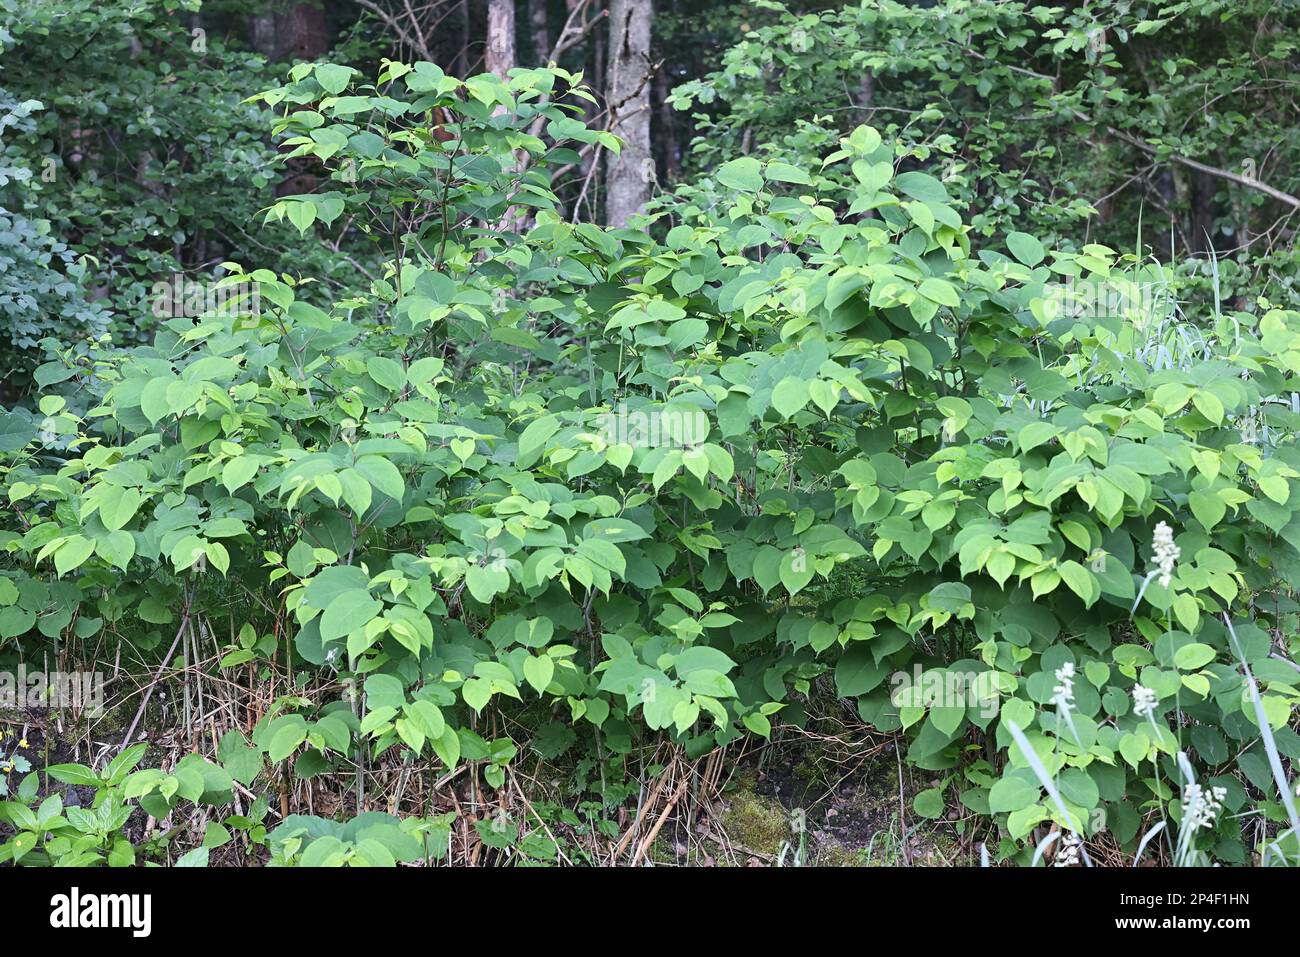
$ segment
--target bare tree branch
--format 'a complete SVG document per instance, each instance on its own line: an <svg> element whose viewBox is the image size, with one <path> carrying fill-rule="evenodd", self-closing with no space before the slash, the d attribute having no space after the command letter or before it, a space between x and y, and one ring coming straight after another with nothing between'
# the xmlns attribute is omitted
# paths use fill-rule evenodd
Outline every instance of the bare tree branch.
<svg viewBox="0 0 1300 957"><path fill-rule="evenodd" d="M592 18L580 24L575 25L574 20L590 6L591 0L582 0L572 8L559 36L547 59L550 63L558 60L559 56L580 42L600 21L608 16L608 10L598 11Z"/></svg>
<svg viewBox="0 0 1300 957"><path fill-rule="evenodd" d="M1218 167L1210 165L1171 151L1166 154L1168 159L1197 171L1230 181L1265 194L1293 208L1300 209L1300 199L1259 180ZM1107 127L1111 134L1137 148L1154 156L1160 156L1162 151L1159 147L1113 127ZM1076 111L1076 115L1083 119L1089 119L1084 115Z"/></svg>
<svg viewBox="0 0 1300 957"><path fill-rule="evenodd" d="M1233 172L1227 169L1210 165L1172 151L1167 151L1145 140L1124 131L1108 126L1108 132L1119 139L1153 156L1166 158L1171 161L1206 174L1233 182L1250 189L1260 192L1296 209L1300 209L1300 199L1257 179ZM1022 67L1010 67L1014 71L1048 83L1054 91L1058 90L1056 78ZM1094 118L1081 110L1070 108L1070 114L1086 123L1095 124ZM975 50L967 49L966 53L980 60L988 60L986 56Z"/></svg>

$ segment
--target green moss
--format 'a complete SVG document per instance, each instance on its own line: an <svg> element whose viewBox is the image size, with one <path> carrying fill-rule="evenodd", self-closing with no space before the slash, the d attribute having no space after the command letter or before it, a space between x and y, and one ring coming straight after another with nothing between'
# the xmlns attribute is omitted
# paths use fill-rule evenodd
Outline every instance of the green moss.
<svg viewBox="0 0 1300 957"><path fill-rule="evenodd" d="M653 865L675 866L680 863L675 850L673 841L662 833L657 835L647 852L646 856Z"/></svg>
<svg viewBox="0 0 1300 957"><path fill-rule="evenodd" d="M743 785L728 796L728 805L722 819L727 837L739 850L749 850L773 856L778 855L782 844L791 838L790 822L786 810L773 798L756 794L749 786Z"/></svg>
<svg viewBox="0 0 1300 957"><path fill-rule="evenodd" d="M869 866L874 863L863 848L852 848L837 844L829 844L818 849L815 861L816 866L831 867L854 867Z"/></svg>

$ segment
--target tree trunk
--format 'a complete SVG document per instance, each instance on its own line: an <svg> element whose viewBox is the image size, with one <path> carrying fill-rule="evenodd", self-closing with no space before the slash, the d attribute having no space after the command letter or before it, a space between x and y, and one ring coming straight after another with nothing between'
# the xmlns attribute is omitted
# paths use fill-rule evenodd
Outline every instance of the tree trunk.
<svg viewBox="0 0 1300 957"><path fill-rule="evenodd" d="M485 66L488 71L504 79L509 71L517 65L515 0L489 0L488 10ZM510 232L524 232L528 224L528 215L526 207L509 206L497 228ZM522 173L526 168L526 153L517 150L511 169L512 173ZM505 106L498 106L494 111L495 115L506 111Z"/></svg>
<svg viewBox="0 0 1300 957"><path fill-rule="evenodd" d="M489 0L487 26L487 38L485 67L487 71L503 78L507 75L508 71L516 66L515 21L515 0Z"/></svg>
<svg viewBox="0 0 1300 957"><path fill-rule="evenodd" d="M677 132L677 111L669 104L670 84L667 72L661 68L654 79L655 96L658 101L658 128L654 135L654 143L659 155L659 168L662 172L664 182L672 182L680 172L680 147Z"/></svg>
<svg viewBox="0 0 1300 957"><path fill-rule="evenodd" d="M251 44L254 50L268 59L273 58L277 50L275 24L275 15L267 13L252 15L250 24Z"/></svg>
<svg viewBox="0 0 1300 957"><path fill-rule="evenodd" d="M859 83L857 106L862 114L862 122L868 122L874 106L875 92L874 75L869 71L864 71Z"/></svg>
<svg viewBox="0 0 1300 957"><path fill-rule="evenodd" d="M458 18L460 22L460 44L454 63L455 75L463 79L468 76L470 64L469 60L471 40L471 32L470 13L468 0L459 0L458 11Z"/></svg>
<svg viewBox="0 0 1300 957"><path fill-rule="evenodd" d="M276 59L294 59L315 60L325 55L331 48L331 39L323 7L313 2L298 2L275 15L274 32L277 43Z"/></svg>
<svg viewBox="0 0 1300 957"><path fill-rule="evenodd" d="M618 227L626 226L629 216L640 210L649 198L654 175L654 167L650 141L650 95L651 76L650 49L652 0L611 0L609 11L608 67L606 96L610 117L610 128L624 143L621 153L607 155L606 224Z"/></svg>
<svg viewBox="0 0 1300 957"><path fill-rule="evenodd" d="M533 46L533 62L541 67L548 64L551 47L548 18L548 8L546 0L528 0L528 8L530 29Z"/></svg>
<svg viewBox="0 0 1300 957"><path fill-rule="evenodd" d="M1197 251L1208 253L1214 249L1215 223L1217 210L1216 197L1219 182L1211 175L1201 172L1194 179L1194 199L1191 218L1192 240Z"/></svg>

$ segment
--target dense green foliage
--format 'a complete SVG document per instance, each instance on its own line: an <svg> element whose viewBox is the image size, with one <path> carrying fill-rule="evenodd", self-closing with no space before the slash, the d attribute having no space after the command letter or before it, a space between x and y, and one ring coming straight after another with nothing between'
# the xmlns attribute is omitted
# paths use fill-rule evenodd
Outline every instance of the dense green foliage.
<svg viewBox="0 0 1300 957"><path fill-rule="evenodd" d="M1245 184L1205 174L1169 159L1174 153L1300 195L1295 152L1300 115L1288 78L1296 70L1298 17L1295 6L1240 0L1163 3L1095 2L1061 6L983 1L919 5L886 0L815 13L788 12L784 4L760 3L780 18L754 30L727 53L719 71L676 88L674 106L698 113L692 160L702 172L753 142L780 159L799 161L812 149L826 149L863 118L909 147L907 155L930 167L966 209L976 234L998 237L1015 228L1074 249L1091 239L1127 250L1139 244L1176 257L1192 276L1206 276L1209 264L1190 261L1188 255L1219 249L1216 295L1246 303L1261 295L1283 302L1295 296L1295 244L1274 200Z"/></svg>
<svg viewBox="0 0 1300 957"><path fill-rule="evenodd" d="M45 5L9 0L1 5L0 55L8 65L0 92L0 127L7 170L0 180L0 248L12 251L18 263L0 276L5 339L8 386L22 386L43 354L38 343L47 337L64 345L112 330L116 342L148 341L154 332L154 286L179 273L198 281L214 281L216 265L237 250L256 249L266 267L308 269L321 281L349 284L361 277L352 264L315 244L297 241L295 230L269 228L250 234L259 210L274 198L276 151L266 138L268 115L242 100L252 91L275 82L277 73L258 56L227 49L222 37L185 27L179 16L196 3L90 2Z"/></svg>
<svg viewBox="0 0 1300 957"><path fill-rule="evenodd" d="M993 857L1030 864L1048 828L1137 859L1152 840L1175 863L1300 862L1294 782L1300 614L1291 584L1300 574L1300 314L1289 291L1289 248L1199 271L1216 283L1192 317L1174 301L1198 267L1163 267L1136 246L1142 197L1118 204L1094 236L1087 201L1130 167L1110 158L1134 144L1089 139L1111 126L1178 153L1268 152L1294 117L1259 105L1271 84L1233 44L1245 25L1227 5L1103 6L1159 72L1139 94L1117 50L1095 38L1094 14L978 2L915 7L889 1L817 14L783 14L748 35L714 75L677 90L679 107L721 98L728 109L699 115L698 175L660 196L630 228L608 229L567 216L555 179L619 140L593 125L584 77L557 67L455 78L433 63L297 63L278 87L254 56L179 66L102 63L46 105L18 81L0 92L3 140L0 299L13 345L29 354L48 336L31 397L0 416L0 652L33 662L107 635L128 662L166 663L180 641L221 644L221 670L233 684L288 672L255 720L168 767L150 767L139 744L97 770L66 762L48 776L94 791L87 809L39 794L35 774L12 786L0 861L122 864L172 853L162 838L134 846L120 832L136 804L157 821L184 807L226 808L241 788L255 803L213 819L191 865L239 831L275 865L434 861L446 856L450 816L267 817L287 780L355 768L359 811L366 767L392 755L439 778L468 763L491 789L512 787L520 748L597 756L584 768L666 740L692 758L808 720L812 700L837 697L936 783L914 795L907 813L937 820L958 803L976 816ZM16 145L95 111L111 118L117 150L150 166L74 180L53 216L37 217L42 153ZM147 309L154 283L186 269L220 279L221 302L167 316ZM556 842L476 822L484 843L549 861ZM275 153L321 173L310 192L270 193ZM126 15L119 50L176 41L161 22ZM873 75L872 103L834 115L848 75ZM1223 121L1173 135L1167 127L1205 96ZM27 23L56 59L72 20ZM1269 33L1262 60L1287 62L1294 36ZM1249 232L1262 194L1231 186ZM1288 139L1268 164L1294 175Z"/></svg>

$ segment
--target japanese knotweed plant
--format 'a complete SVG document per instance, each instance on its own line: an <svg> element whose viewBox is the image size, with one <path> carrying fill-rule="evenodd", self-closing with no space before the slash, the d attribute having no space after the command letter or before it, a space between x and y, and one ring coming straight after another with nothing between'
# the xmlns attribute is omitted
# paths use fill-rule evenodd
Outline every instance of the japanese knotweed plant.
<svg viewBox="0 0 1300 957"><path fill-rule="evenodd" d="M189 812L199 805L223 805L232 799L233 778L225 769L194 753L181 758L170 775L153 768L135 772L149 745L141 743L125 749L108 761L100 772L80 764L57 764L44 769L46 779L55 783L52 793L39 797L40 772L26 773L8 800L0 801L0 818L13 832L0 846L0 863L28 866L82 867L98 865L129 866L163 851L171 832L134 845L123 829L139 807L163 820L180 807ZM83 793L93 788L84 807L73 787L66 787L66 804L63 785L79 786ZM181 858L188 864L197 850L206 859L206 843ZM221 825L209 824L208 835L227 833Z"/></svg>
<svg viewBox="0 0 1300 957"><path fill-rule="evenodd" d="M488 767L490 786L505 786L515 745L468 731L488 708L592 731L615 754L650 732L671 736L693 754L803 718L808 696L832 689L881 732L906 732L908 761L942 780L914 808L936 818L953 798L997 823L1009 855L1046 823L1132 848L1170 800L1179 749L1226 791L1215 855L1245 861L1252 847L1235 815L1253 810L1265 829L1285 820L1238 660L1219 615L1230 613L1280 753L1296 759L1293 577L1300 540L1293 413L1276 402L1300 369L1300 314L1234 315L1231 345L1199 363L1153 371L1109 349L1096 321L1043 308L1065 279L1105 282L1116 255L1104 246L1053 254L1026 233L977 253L942 181L919 169L897 170L898 148L863 126L811 168L735 158L702 187L657 203L642 231L569 224L556 211L549 170L575 162L575 145L603 141L570 116L579 79L555 70L455 81L428 64L386 64L375 87L336 66L296 67L292 83L263 97L284 107L288 141L336 172L330 191L286 199L269 211L301 226L347 221L393 250L383 277L324 308L306 280L230 264L230 281L256 291L256 312L167 322L153 346L100 355L42 400L40 417L13 411L0 420L6 499L0 635L29 653L82 620L102 619L126 635L239 608L254 628L235 652L292 654L298 670L339 676L338 699L284 698L252 738L274 763L305 751L364 760L390 748ZM1152 576L1152 536L1163 521L1180 553L1167 572ZM1240 432L1248 409L1265 410L1274 440L1265 448ZM1052 706L1059 671L1073 676L1068 722ZM1055 784L1047 795L1011 724ZM1153 694L1150 716L1132 713L1136 684Z"/></svg>

